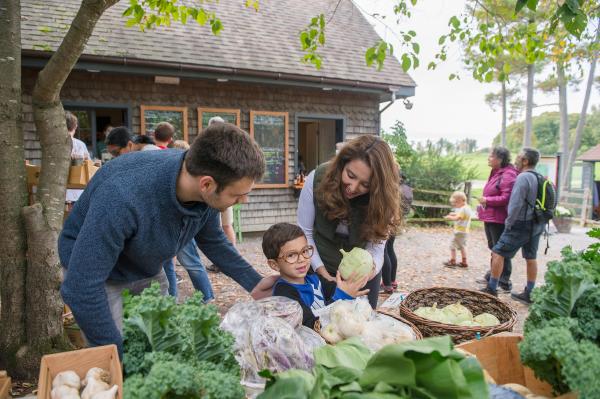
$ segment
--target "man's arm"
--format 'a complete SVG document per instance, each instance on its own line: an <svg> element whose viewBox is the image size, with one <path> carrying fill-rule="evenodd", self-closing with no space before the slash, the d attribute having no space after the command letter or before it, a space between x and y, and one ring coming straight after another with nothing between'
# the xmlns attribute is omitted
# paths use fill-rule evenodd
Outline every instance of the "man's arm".
<svg viewBox="0 0 600 399"><path fill-rule="evenodd" d="M114 188L103 190L99 187L92 198L84 221L73 242L63 234L59 240L59 248L63 248L61 259L66 270L66 276L61 288L61 293L64 301L71 309L75 319L91 345L95 346L115 343L122 354L122 338L112 318L105 289L105 284L123 249L125 241L135 229L136 222L132 212L125 203L119 203L120 194L115 192ZM103 191L111 191L111 196L103 195Z"/></svg>
<svg viewBox="0 0 600 399"><path fill-rule="evenodd" d="M220 226L218 211L212 209L213 214L209 216L207 222L197 234L195 238L198 246L203 253L226 275L230 277L249 292L256 286L261 279L261 277L245 259L241 256L237 250L227 238Z"/></svg>

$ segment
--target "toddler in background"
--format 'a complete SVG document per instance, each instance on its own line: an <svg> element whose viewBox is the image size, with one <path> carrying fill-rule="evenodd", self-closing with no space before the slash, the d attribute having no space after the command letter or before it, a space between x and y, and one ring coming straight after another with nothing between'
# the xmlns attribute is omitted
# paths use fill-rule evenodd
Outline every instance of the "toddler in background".
<svg viewBox="0 0 600 399"><path fill-rule="evenodd" d="M460 191L455 191L450 198L450 203L454 209L454 210L443 218L454 222L453 237L450 247L451 255L450 261L444 262L444 266L453 268L458 266L464 268L468 267L466 248L467 237L469 230L472 215L472 211L467 203L467 199L465 193ZM456 263L456 251L459 250L461 254L461 263Z"/></svg>

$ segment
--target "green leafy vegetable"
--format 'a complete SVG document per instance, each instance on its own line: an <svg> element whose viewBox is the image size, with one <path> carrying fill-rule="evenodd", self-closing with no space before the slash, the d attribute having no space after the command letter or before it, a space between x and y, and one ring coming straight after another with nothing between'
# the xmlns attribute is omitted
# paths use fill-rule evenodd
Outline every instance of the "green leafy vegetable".
<svg viewBox="0 0 600 399"><path fill-rule="evenodd" d="M450 337L446 336L417 341L411 341L386 346L371 356L359 341L351 340L344 341L333 347L325 347L315 350L315 359L316 365L311 374L295 370L273 375L268 373L262 375L268 378L266 391L260 395L258 399L285 398L332 398L357 399L442 398L471 399L488 397L488 389L479 363L473 358L465 358L463 354L453 350Z"/></svg>
<svg viewBox="0 0 600 399"><path fill-rule="evenodd" d="M126 295L124 303L124 370L127 377L124 386L124 397L134 399L193 398L214 399L244 399L244 390L240 384L240 370L233 353L233 336L219 328L220 320L215 306L202 304L202 295L197 293L183 305L177 305L174 298L161 295L159 284L154 284L138 296Z"/></svg>

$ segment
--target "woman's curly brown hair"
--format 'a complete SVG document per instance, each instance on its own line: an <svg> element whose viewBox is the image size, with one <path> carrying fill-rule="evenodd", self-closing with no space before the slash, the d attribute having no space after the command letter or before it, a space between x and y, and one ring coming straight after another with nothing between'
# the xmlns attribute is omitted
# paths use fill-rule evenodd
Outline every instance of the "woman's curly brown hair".
<svg viewBox="0 0 600 399"><path fill-rule="evenodd" d="M366 241L377 241L386 240L390 235L395 233L402 221L400 209L399 169L389 145L378 136L370 135L365 135L349 141L329 163L325 173L316 191L317 202L323 213L328 220L348 220L350 212L350 203L344 194L344 189L342 185L342 172L347 163L354 160L363 160L371 169L371 176L369 184L369 198L365 220L361 228L361 238Z"/></svg>

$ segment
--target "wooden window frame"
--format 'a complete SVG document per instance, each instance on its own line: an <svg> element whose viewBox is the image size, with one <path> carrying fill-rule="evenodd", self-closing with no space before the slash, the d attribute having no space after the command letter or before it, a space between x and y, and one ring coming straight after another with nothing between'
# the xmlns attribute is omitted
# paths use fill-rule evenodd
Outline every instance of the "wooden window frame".
<svg viewBox="0 0 600 399"><path fill-rule="evenodd" d="M146 134L145 123L145 111L175 111L183 113L183 140L189 143L188 128L188 107L166 106L140 105L140 126L141 134L144 135Z"/></svg>
<svg viewBox="0 0 600 399"><path fill-rule="evenodd" d="M216 113L220 113L235 114L237 123L236 124L237 127L240 127L241 122L240 117L241 119L241 113L240 109L217 108L197 107L198 117L198 132L201 132L204 127L202 126L203 114L205 112Z"/></svg>
<svg viewBox="0 0 600 399"><path fill-rule="evenodd" d="M255 188L286 188L290 187L289 180L288 172L289 164L289 131L288 127L289 121L289 112L259 111L254 111L250 110L250 119L249 123L250 129L250 134L254 139L254 116L262 115L275 116L284 116L284 136L285 134L284 141L285 152L284 163L284 169L285 183L281 184L277 183L273 184L256 184Z"/></svg>

